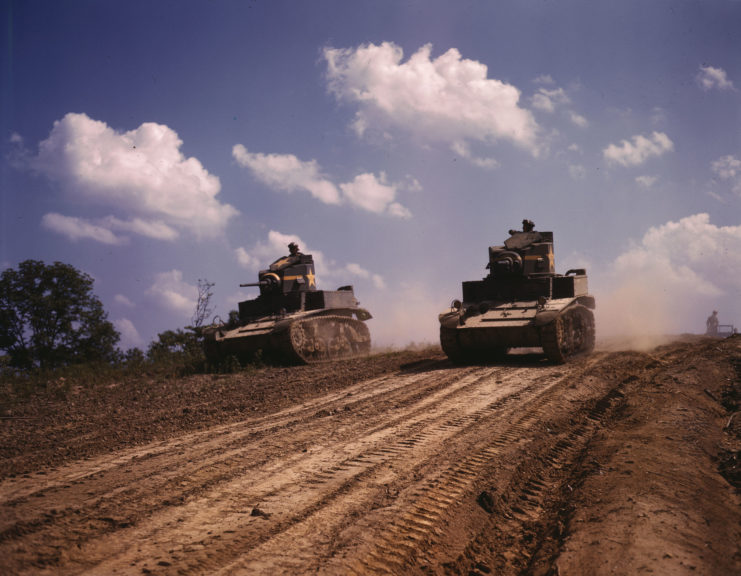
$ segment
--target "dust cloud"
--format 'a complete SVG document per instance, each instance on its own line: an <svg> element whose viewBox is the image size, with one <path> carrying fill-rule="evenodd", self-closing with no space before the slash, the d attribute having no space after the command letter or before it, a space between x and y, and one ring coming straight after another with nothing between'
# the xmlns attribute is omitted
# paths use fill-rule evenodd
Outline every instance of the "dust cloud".
<svg viewBox="0 0 741 576"><path fill-rule="evenodd" d="M617 279L615 274L610 274L609 288L601 290L597 287L594 292L597 304L595 315L597 330L597 348L604 350L646 350L668 342L680 335L704 335L706 318L718 304L718 300L709 296L666 283L654 275Z"/></svg>
<svg viewBox="0 0 741 576"><path fill-rule="evenodd" d="M711 223L708 214L701 213L650 228L640 241L631 242L627 249L605 268L590 270L590 287L597 300L596 316L598 345L602 342L621 342L632 348L646 348L681 334L704 334L706 320L713 310L718 310L721 324L734 324L738 328L741 306L741 226L718 226Z"/></svg>
<svg viewBox="0 0 741 576"><path fill-rule="evenodd" d="M448 305L445 297L432 294L427 287L420 283L403 283L397 292L378 292L360 303L362 307L366 305L374 318L368 321L374 348L411 348L439 343L439 326L438 315Z"/></svg>
<svg viewBox="0 0 741 576"><path fill-rule="evenodd" d="M626 282L611 291L600 293L597 298L597 307L595 311L595 318L597 329L597 347L603 349L630 349L645 350L653 347L665 340L667 334L677 331L676 316L672 315L672 304L658 293L653 292L649 286L642 282Z"/></svg>

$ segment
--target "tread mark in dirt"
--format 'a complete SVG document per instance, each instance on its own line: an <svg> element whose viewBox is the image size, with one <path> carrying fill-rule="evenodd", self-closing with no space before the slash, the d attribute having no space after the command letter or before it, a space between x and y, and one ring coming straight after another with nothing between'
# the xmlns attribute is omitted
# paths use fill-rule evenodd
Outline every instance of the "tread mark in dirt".
<svg viewBox="0 0 741 576"><path fill-rule="evenodd" d="M625 420L623 408L641 384L656 391L672 383L672 374L661 376L672 359L661 351L654 357L636 353L610 357L599 353L564 366L523 365L516 360L510 365L451 368L449 362L429 362L422 368L384 376L325 393L266 416L259 416L104 456L41 474L0 482L0 569L11 573L98 574L179 574L320 573L329 575L378 573L525 574L554 572L562 542L559 521L569 529L569 487L581 490L586 468L598 472L587 458L608 427Z"/></svg>
<svg viewBox="0 0 741 576"><path fill-rule="evenodd" d="M372 550L358 563L342 566L353 572L368 571L393 574L401 567L413 564L415 560L424 555L426 549L434 546L440 535L438 527L443 526L450 509L470 495L475 480L484 469L496 463L501 453L500 446L509 444L494 439L491 446L486 447L445 471L437 478L435 485L427 487L412 497L413 505L390 523L390 527L376 538L376 551ZM617 394L612 389L597 402L584 421L568 432L569 436L556 442L541 458L555 468L560 468L560 462L566 460L566 453L576 451L575 446L585 444L590 431L595 428ZM512 475L507 490L517 502L509 506L510 513L521 521L536 519L543 511L541 498L545 488L536 477L525 478L518 468ZM540 418L544 397L539 397L532 408L512 426L512 430L521 431ZM551 388L543 396L555 393ZM410 540L416 542L413 546L409 544Z"/></svg>

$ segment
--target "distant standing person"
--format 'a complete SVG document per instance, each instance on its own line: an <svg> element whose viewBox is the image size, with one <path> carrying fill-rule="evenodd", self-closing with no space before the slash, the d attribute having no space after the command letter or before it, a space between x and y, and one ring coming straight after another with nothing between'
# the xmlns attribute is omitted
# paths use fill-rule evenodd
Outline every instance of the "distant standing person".
<svg viewBox="0 0 741 576"><path fill-rule="evenodd" d="M717 313L714 309L711 316L710 315L706 321L706 334L714 336L718 334L718 327L719 323Z"/></svg>

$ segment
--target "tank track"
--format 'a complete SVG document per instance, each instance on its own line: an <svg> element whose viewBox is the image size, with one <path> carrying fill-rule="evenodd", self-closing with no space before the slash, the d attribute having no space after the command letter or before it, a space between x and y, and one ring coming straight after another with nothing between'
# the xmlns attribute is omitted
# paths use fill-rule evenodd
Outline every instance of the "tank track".
<svg viewBox="0 0 741 576"><path fill-rule="evenodd" d="M464 353L458 342L456 329L452 328L448 328L441 326L440 329L440 341L443 351L453 363L458 364L465 362L466 358Z"/></svg>
<svg viewBox="0 0 741 576"><path fill-rule="evenodd" d="M593 313L587 308L581 305L576 305L566 309L551 322L541 328L541 341L544 352L550 361L557 363L565 363L569 357L576 354L592 352L595 345L595 323Z"/></svg>
<svg viewBox="0 0 741 576"><path fill-rule="evenodd" d="M220 348L216 342L215 337L216 329L209 328L203 332L203 349L205 357L208 363L215 365L218 365L222 361L222 356Z"/></svg>
<svg viewBox="0 0 741 576"><path fill-rule="evenodd" d="M349 316L333 315L322 315L298 320L292 323L285 329L275 334L275 347L281 357L289 361L307 364L354 357L369 354L371 345L370 333L366 324Z"/></svg>

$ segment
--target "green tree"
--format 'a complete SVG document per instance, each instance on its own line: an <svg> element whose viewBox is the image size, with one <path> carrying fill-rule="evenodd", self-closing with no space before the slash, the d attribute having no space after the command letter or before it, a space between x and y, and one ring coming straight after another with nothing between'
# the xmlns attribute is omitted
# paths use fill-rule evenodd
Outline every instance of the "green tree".
<svg viewBox="0 0 741 576"><path fill-rule="evenodd" d="M158 334L157 340L151 342L147 351L147 359L156 367L161 370L182 374L191 373L202 369L205 359L202 347L201 337L189 326L185 331L181 329L167 331Z"/></svg>
<svg viewBox="0 0 741 576"><path fill-rule="evenodd" d="M59 262L49 265L40 261L26 260L18 265L17 269L7 268L0 276L0 348L9 356L11 365L23 368L38 367L47 368L93 361L113 361L116 357L115 346L121 336L109 321L100 301L92 292L94 282L91 277L70 265Z"/></svg>

